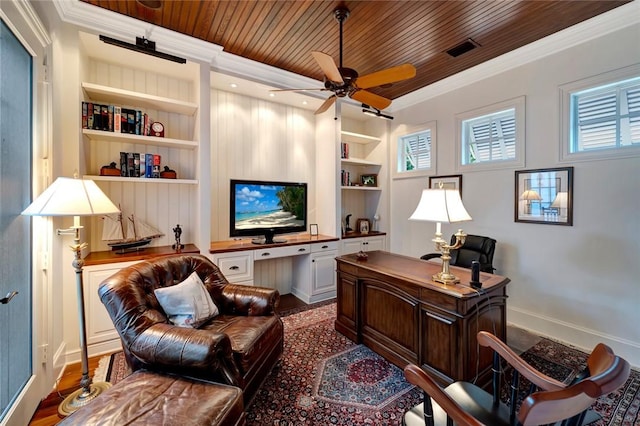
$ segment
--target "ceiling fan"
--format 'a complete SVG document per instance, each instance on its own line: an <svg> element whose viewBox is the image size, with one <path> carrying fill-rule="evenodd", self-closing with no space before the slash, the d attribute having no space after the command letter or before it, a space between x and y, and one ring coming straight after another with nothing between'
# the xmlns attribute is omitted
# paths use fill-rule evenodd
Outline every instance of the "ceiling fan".
<svg viewBox="0 0 640 426"><path fill-rule="evenodd" d="M334 10L334 15L340 26L340 58L338 67L330 55L319 51L311 51L312 55L324 73L324 88L310 89L283 89L274 91L299 91L318 90L334 92L315 112L315 114L323 113L333 105L337 98L348 97L362 103L373 107L378 110L385 109L391 104L391 100L366 90L375 87L393 83L414 77L416 73L415 67L410 64L404 64L362 76L359 76L356 70L349 68L343 67L343 23L349 17L350 11L345 7L339 7Z"/></svg>

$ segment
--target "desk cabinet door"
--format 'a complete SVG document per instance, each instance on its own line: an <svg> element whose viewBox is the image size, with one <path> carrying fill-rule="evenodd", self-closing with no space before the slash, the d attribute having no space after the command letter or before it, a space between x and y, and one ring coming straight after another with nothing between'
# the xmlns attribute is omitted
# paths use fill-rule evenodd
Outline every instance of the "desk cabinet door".
<svg viewBox="0 0 640 426"><path fill-rule="evenodd" d="M459 353L461 349L458 346L458 322L456 318L442 313L423 309L421 315L422 325L422 337L421 358L422 365L426 367L429 372L434 374L439 380L441 385L449 384L458 378L458 371L460 367L458 364L461 360Z"/></svg>
<svg viewBox="0 0 640 426"><path fill-rule="evenodd" d="M360 343L357 331L357 283L355 278L351 275L338 272L337 278L337 317L335 326L338 331L357 343Z"/></svg>

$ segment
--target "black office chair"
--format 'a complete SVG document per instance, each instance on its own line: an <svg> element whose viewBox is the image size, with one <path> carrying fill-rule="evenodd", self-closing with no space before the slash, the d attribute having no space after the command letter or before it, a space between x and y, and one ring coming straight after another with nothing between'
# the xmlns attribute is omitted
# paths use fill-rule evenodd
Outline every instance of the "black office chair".
<svg viewBox="0 0 640 426"><path fill-rule="evenodd" d="M472 261L478 261L480 264L480 271L491 273L495 270L492 265L496 242L496 240L488 237L475 235L467 235L464 244L459 249L451 250L450 254L451 256L450 265L470 268ZM421 256L421 259L426 260L440 257L441 253L430 253ZM456 239L453 235L450 244L454 244Z"/></svg>

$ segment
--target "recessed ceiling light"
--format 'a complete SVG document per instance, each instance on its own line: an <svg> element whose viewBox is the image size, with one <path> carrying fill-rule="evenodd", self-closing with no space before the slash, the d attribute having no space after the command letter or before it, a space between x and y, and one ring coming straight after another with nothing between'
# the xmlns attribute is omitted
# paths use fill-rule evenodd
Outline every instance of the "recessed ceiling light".
<svg viewBox="0 0 640 426"><path fill-rule="evenodd" d="M271 97L275 97L275 94L273 93L269 93L270 98Z"/></svg>
<svg viewBox="0 0 640 426"><path fill-rule="evenodd" d="M237 88L237 84L236 83L232 83L231 82L230 87L235 88Z"/></svg>
<svg viewBox="0 0 640 426"><path fill-rule="evenodd" d="M302 102L303 105L307 105L308 103L306 100Z"/></svg>

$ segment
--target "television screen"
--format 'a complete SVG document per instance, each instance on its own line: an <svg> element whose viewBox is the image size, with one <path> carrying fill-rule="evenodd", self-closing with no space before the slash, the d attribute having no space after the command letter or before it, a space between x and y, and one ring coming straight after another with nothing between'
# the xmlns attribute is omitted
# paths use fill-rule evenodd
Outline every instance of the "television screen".
<svg viewBox="0 0 640 426"><path fill-rule="evenodd" d="M230 195L230 236L265 236L252 241L257 244L262 243L270 244L285 241L273 239L274 234L280 234L306 231L307 225L307 183L302 183L244 180L231 180Z"/></svg>

